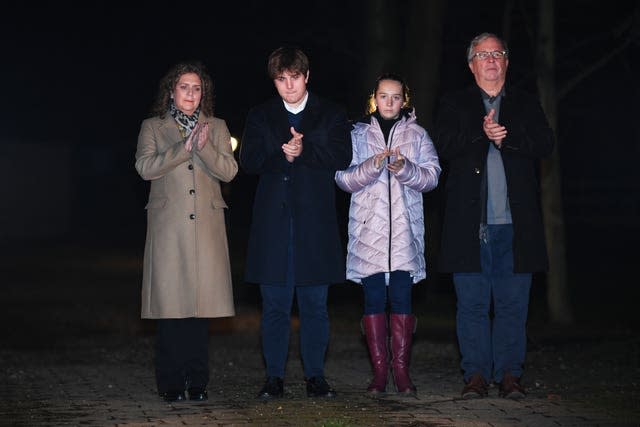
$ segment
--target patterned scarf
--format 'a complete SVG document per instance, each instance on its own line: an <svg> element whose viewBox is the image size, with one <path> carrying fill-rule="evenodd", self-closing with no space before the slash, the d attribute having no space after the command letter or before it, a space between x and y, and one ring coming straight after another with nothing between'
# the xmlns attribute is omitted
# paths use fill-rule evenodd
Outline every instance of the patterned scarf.
<svg viewBox="0 0 640 427"><path fill-rule="evenodd" d="M178 128L182 137L185 138L190 134L198 122L198 119L200 111L200 106L195 110L193 115L188 115L177 109L173 100L172 101L169 107L169 111L170 115L174 118L178 126Z"/></svg>

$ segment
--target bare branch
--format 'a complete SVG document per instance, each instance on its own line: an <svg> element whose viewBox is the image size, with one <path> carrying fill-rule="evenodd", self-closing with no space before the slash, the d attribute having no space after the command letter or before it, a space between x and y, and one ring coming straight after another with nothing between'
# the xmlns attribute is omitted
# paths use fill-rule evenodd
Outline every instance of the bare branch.
<svg viewBox="0 0 640 427"><path fill-rule="evenodd" d="M594 63L584 69L567 82L562 89L558 90L557 95L558 102L561 100L572 90L582 81L590 75L607 64L612 58L622 51L628 46L632 39L628 38L623 41L621 45L612 50Z"/></svg>

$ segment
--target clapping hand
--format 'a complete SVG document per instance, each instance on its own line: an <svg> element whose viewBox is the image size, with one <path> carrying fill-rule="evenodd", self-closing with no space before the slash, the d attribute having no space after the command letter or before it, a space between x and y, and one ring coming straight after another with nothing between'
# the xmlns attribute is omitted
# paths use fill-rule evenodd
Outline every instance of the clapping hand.
<svg viewBox="0 0 640 427"><path fill-rule="evenodd" d="M386 149L384 151L375 155L374 156L374 165L376 169L381 169L385 161L385 160L389 155L389 151L390 150Z"/></svg>
<svg viewBox="0 0 640 427"><path fill-rule="evenodd" d="M190 134L187 138L185 142L185 147L186 151L191 152L194 146L194 142L198 151L202 150L202 149L206 144L208 140L208 129L209 125L208 122L202 123L198 122Z"/></svg>
<svg viewBox="0 0 640 427"><path fill-rule="evenodd" d="M498 148L500 148L503 140L507 134L507 128L495 122L493 118L495 114L495 109L491 109L488 114L484 117L483 122L483 129L488 139L492 140Z"/></svg>
<svg viewBox="0 0 640 427"><path fill-rule="evenodd" d="M388 166L387 164L387 169L393 173L396 174L401 171L405 164L405 158L400 152L399 148L389 151L389 156L390 160Z"/></svg>
<svg viewBox="0 0 640 427"><path fill-rule="evenodd" d="M293 137L286 143L282 145L282 149L285 155L285 157L289 162L293 162L296 157L300 156L303 150L303 144L302 142L303 134L296 131L294 127L290 127L290 131Z"/></svg>
<svg viewBox="0 0 640 427"><path fill-rule="evenodd" d="M384 151L373 156L374 161L374 165L377 169L381 169L384 163L385 159L389 158L389 161L386 167L389 171L395 174L399 172L404 166L405 162L405 157L401 154L399 148L391 149L391 150L386 147Z"/></svg>

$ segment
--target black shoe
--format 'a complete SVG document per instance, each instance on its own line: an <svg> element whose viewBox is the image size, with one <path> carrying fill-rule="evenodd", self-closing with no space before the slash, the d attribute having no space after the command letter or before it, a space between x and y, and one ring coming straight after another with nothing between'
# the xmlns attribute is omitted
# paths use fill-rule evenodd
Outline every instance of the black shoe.
<svg viewBox="0 0 640 427"><path fill-rule="evenodd" d="M206 389L200 388L189 388L188 391L189 396L189 400L194 401L204 401L208 399L208 393Z"/></svg>
<svg viewBox="0 0 640 427"><path fill-rule="evenodd" d="M166 391L168 392L164 392L160 393L160 395L166 403L167 402L171 402L182 401L186 400L186 397L184 391Z"/></svg>
<svg viewBox="0 0 640 427"><path fill-rule="evenodd" d="M282 398L284 393L283 386L283 379L278 377L268 377L263 387L258 394L258 398L267 399Z"/></svg>
<svg viewBox="0 0 640 427"><path fill-rule="evenodd" d="M327 382L324 377L319 376L306 379L307 397L320 397L331 398L336 396L336 392L330 386Z"/></svg>

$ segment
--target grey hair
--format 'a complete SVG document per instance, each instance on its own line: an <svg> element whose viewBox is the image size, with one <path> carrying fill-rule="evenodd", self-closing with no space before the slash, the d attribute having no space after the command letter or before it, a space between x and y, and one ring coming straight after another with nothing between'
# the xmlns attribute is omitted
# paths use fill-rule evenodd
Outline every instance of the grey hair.
<svg viewBox="0 0 640 427"><path fill-rule="evenodd" d="M505 41L501 38L496 35L497 34L487 32L483 32L472 39L467 50L467 62L471 62L473 58L473 49L480 43L487 39L492 38L498 40L502 46L503 50L506 52L506 56L510 55L509 54L509 50Z"/></svg>

